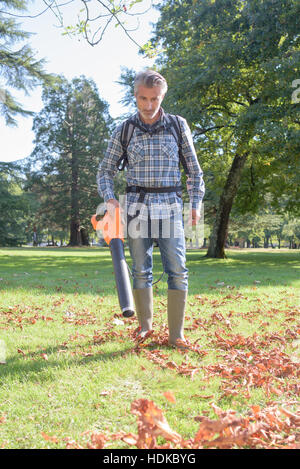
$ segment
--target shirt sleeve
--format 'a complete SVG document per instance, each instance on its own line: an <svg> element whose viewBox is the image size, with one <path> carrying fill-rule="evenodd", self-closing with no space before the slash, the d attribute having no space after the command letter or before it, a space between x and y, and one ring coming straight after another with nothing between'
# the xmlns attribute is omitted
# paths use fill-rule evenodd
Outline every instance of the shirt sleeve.
<svg viewBox="0 0 300 469"><path fill-rule="evenodd" d="M121 133L120 126L113 131L113 132L108 144L107 149L105 155L103 159L100 163L98 168L97 177L97 184L99 196L103 198L105 203L108 199L115 198L114 191L114 177L118 171L117 167L117 163L119 159L123 153L122 146L120 141L120 137Z"/></svg>
<svg viewBox="0 0 300 469"><path fill-rule="evenodd" d="M200 166L195 149L192 136L191 131L185 119L184 120L181 116L180 120L180 124L182 132L182 153L185 160L188 169L187 182L187 190L189 197L192 210L193 209L199 209L201 205L205 192L205 184L203 178L203 172Z"/></svg>

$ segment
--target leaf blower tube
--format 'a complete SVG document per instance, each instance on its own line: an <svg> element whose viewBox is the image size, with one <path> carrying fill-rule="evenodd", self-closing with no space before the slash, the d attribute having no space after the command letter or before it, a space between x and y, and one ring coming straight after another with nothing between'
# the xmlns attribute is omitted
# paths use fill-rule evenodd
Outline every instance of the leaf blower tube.
<svg viewBox="0 0 300 469"><path fill-rule="evenodd" d="M121 216L120 209L116 208L115 213L115 217L113 220L107 212L101 220L96 214L91 218L91 222L95 230L101 230L104 238L110 249L114 270L115 279L120 307L124 317L131 317L134 313L134 303L128 268L125 257L124 248L124 242L123 225L121 221Z"/></svg>

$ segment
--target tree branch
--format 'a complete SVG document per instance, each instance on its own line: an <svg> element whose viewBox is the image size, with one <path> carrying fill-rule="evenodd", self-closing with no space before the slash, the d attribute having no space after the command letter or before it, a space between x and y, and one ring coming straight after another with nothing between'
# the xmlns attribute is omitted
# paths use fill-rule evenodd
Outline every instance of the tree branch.
<svg viewBox="0 0 300 469"><path fill-rule="evenodd" d="M45 9L38 13L34 15L21 15L14 13L9 12L4 10L0 10L0 14L1 13L5 15L12 16L18 18L31 18L33 19L38 17L44 14L47 10L51 9L52 11L52 5L47 3L46 0L43 0L43 1L47 6ZM67 5L74 2L76 0L70 0L66 2L55 6L58 7L56 8L61 7ZM57 3L55 2L53 1L53 3Z"/></svg>
<svg viewBox="0 0 300 469"><path fill-rule="evenodd" d="M196 127L196 130L200 129L198 130L200 131L196 133L195 136L199 136L205 134L207 132L218 129L225 128L235 128L235 126L233 125L221 125L217 126L214 126L203 129L205 128L198 129L200 128Z"/></svg>

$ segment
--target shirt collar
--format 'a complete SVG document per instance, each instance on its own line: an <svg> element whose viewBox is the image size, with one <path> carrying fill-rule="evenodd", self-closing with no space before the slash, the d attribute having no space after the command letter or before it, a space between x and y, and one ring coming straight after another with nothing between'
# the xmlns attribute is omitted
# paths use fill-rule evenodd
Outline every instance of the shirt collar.
<svg viewBox="0 0 300 469"><path fill-rule="evenodd" d="M146 124L142 121L138 111L134 116L134 118L139 125L141 127L146 131L152 130L150 131L152 132L156 131L161 128L166 128L167 124L165 116L165 112L163 108L161 106L160 111L160 116L158 120L155 123L151 124Z"/></svg>

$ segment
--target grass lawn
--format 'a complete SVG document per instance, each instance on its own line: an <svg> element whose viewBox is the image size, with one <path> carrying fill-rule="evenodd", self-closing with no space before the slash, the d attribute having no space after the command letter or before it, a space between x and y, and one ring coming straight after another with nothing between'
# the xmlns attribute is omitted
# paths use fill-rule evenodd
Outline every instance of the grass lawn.
<svg viewBox="0 0 300 469"><path fill-rule="evenodd" d="M153 336L140 346L134 342L135 318L124 319L120 313L109 250L105 248L1 248L0 254L0 367L0 448L56 448L79 447L134 448L149 444L168 447L256 447L283 448L299 446L299 394L300 332L299 315L300 251L228 250L226 260L206 259L204 251L188 250L189 294L184 332L192 347L187 353L167 347L166 276L154 287L155 316ZM154 259L155 281L162 272L159 251L155 248Z"/></svg>

